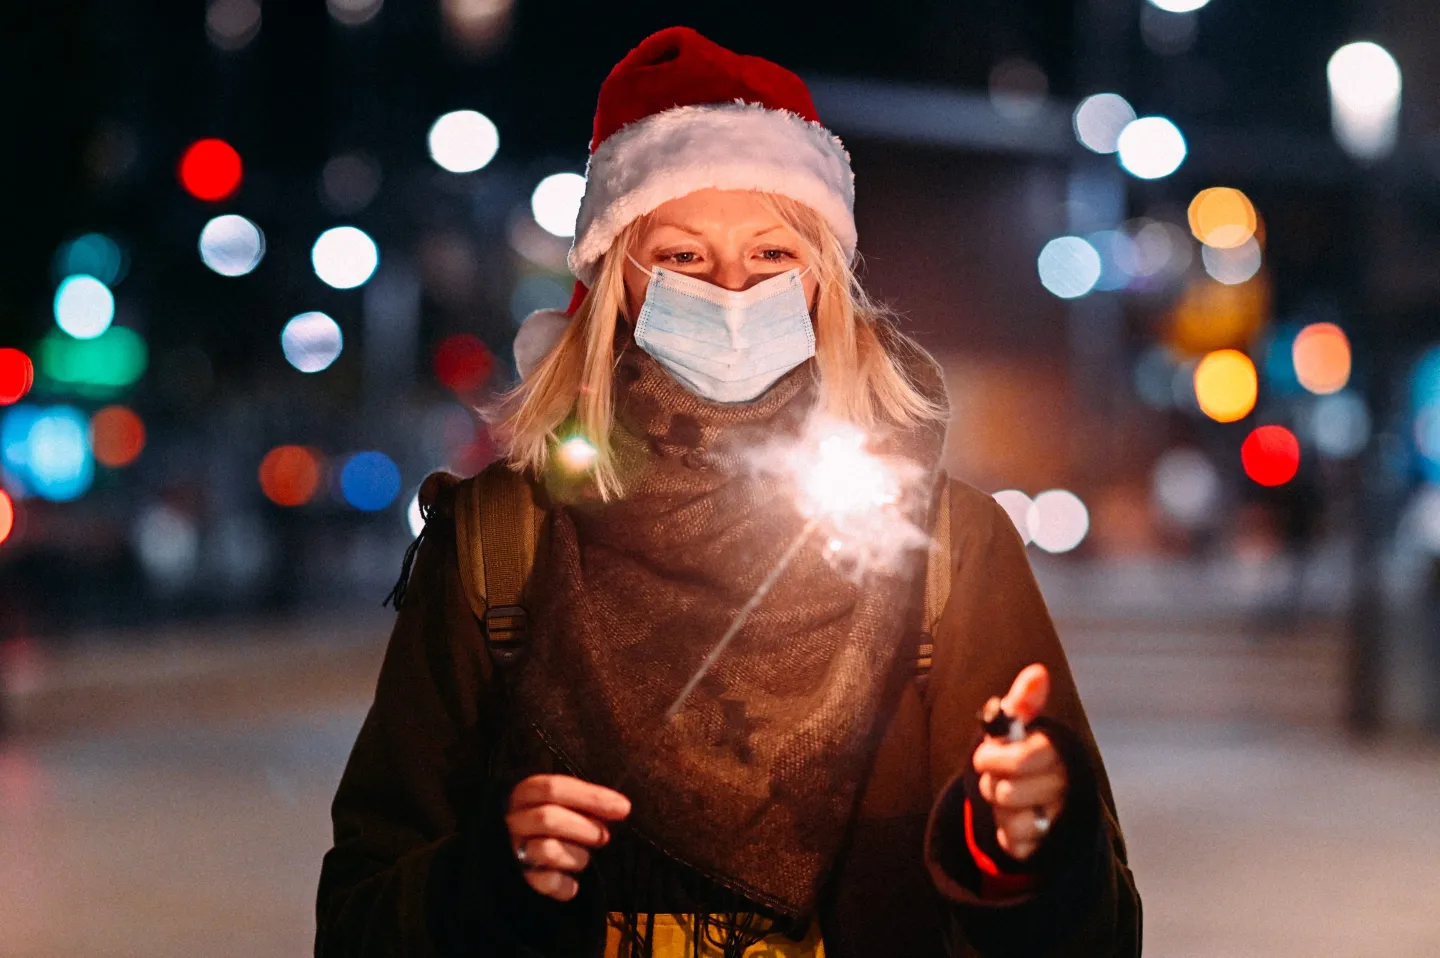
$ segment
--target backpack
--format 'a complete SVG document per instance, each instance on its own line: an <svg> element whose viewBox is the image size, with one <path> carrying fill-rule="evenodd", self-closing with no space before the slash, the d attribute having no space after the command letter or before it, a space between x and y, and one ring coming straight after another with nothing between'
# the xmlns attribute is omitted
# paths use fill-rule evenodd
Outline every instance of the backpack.
<svg viewBox="0 0 1440 958"><path fill-rule="evenodd" d="M522 603L522 592L533 567L547 515L535 496L535 489L525 477L499 462L455 487L456 544L461 563L461 580L472 609L480 620L489 659L502 671L523 657L529 638L528 612ZM941 472L925 573L923 624L913 652L913 676L923 691L932 664L935 628L948 600L952 578L951 561L950 481Z"/></svg>

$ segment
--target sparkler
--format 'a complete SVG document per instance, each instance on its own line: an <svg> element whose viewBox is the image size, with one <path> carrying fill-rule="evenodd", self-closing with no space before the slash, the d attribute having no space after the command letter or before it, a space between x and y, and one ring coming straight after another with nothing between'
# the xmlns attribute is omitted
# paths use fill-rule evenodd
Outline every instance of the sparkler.
<svg viewBox="0 0 1440 958"><path fill-rule="evenodd" d="M799 442L760 450L758 466L763 472L778 469L795 487L797 508L807 521L789 545L665 712L664 723L674 720L695 688L714 665L813 534L823 525L830 534L825 556L836 561L847 548L860 553L854 567L861 573L880 557L880 550L907 548L926 541L923 534L901 516L895 508L900 501L908 471L901 463L885 460L866 451L867 435L850 425L819 417L812 420Z"/></svg>

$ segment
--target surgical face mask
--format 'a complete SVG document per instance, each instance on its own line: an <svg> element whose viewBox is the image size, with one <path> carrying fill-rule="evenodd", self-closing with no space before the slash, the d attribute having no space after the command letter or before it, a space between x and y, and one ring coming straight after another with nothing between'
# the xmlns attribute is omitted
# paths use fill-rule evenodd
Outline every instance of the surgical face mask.
<svg viewBox="0 0 1440 958"><path fill-rule="evenodd" d="M634 326L634 341L693 393L713 402L746 402L761 396L777 380L815 354L815 334L799 268L764 280L744 291L731 291L692 276L663 269L647 270L631 257L632 262L650 275L646 299Z"/></svg>

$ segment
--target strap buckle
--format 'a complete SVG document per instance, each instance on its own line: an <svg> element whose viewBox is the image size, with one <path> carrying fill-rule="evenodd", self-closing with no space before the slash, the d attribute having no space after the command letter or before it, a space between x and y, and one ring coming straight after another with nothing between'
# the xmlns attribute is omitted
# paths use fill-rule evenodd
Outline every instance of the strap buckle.
<svg viewBox="0 0 1440 958"><path fill-rule="evenodd" d="M524 607L516 605L487 606L482 622L485 641L493 658L501 665L509 665L518 660L525 650L529 636L528 612Z"/></svg>

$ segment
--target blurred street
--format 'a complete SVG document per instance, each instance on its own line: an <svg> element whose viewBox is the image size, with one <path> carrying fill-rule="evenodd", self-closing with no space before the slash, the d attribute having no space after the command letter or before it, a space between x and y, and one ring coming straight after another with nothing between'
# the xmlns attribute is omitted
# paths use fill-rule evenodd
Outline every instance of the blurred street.
<svg viewBox="0 0 1440 958"><path fill-rule="evenodd" d="M10 702L19 733L0 749L0 900L6 901L0 952L8 958L131 956L300 956L311 951L313 889L328 838L328 802L367 702L389 618L378 611L276 628L166 635L37 657L13 672ZM1440 885L1440 768L1434 745L1352 745L1337 728L1341 697L1335 623L1319 620L1305 632L1243 636L1214 615L1185 630L1146 623L1133 606L1125 618L1070 615L1060 596L1062 628L1111 773L1146 908L1146 953L1167 958L1254 956L1432 956L1440 952L1433 890Z"/></svg>

